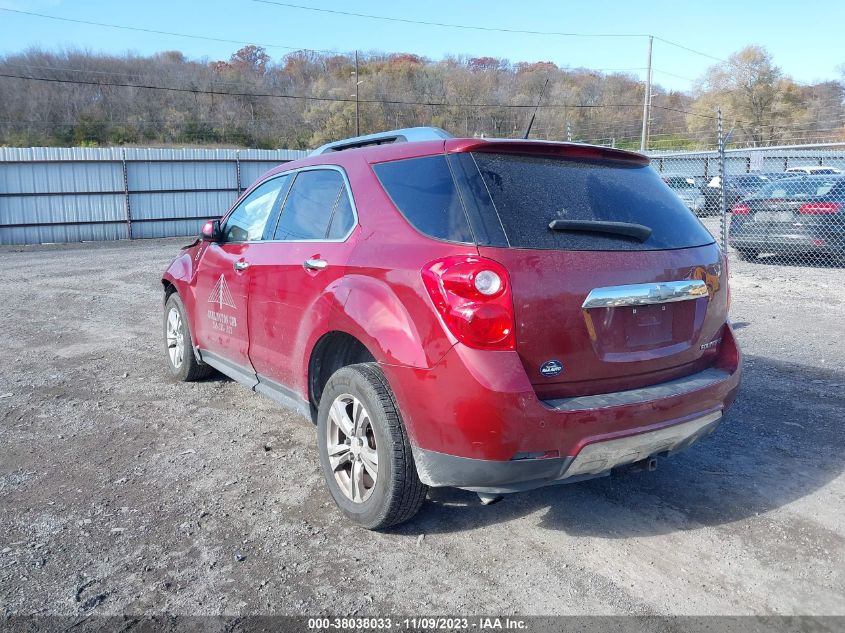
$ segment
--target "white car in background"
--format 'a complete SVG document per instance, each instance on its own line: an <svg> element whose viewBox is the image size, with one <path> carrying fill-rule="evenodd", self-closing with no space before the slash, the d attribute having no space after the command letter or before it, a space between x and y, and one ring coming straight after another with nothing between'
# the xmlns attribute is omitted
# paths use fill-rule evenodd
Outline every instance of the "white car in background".
<svg viewBox="0 0 845 633"><path fill-rule="evenodd" d="M797 167L791 167L786 169L784 173L800 175L834 175L843 173L842 170L834 167L822 166L801 166Z"/></svg>

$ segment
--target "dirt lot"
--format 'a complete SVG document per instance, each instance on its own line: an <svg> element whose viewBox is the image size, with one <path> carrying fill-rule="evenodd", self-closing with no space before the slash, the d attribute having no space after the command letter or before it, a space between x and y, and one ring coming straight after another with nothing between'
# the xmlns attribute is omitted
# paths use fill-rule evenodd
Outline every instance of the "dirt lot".
<svg viewBox="0 0 845 633"><path fill-rule="evenodd" d="M352 614L419 613L612 614L845 614L845 432L845 356L842 270L734 263L732 316L746 355L744 387L736 406L716 434L648 474L630 474L521 494L484 508L470 492L435 490L416 520L389 533L368 533L343 522L321 481L311 424L225 378L185 385L169 382L163 363L159 275L183 240L0 250L0 284L5 298L0 307L5 336L0 373L0 603L5 614Z"/></svg>

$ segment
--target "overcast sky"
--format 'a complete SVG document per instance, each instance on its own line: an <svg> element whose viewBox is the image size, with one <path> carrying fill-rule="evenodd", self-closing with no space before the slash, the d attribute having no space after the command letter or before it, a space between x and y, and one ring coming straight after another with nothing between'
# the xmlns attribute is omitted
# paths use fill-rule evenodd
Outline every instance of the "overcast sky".
<svg viewBox="0 0 845 633"><path fill-rule="evenodd" d="M838 69L845 61L843 38L845 3L840 0L816 0L802 3L777 1L639 2L607 0L600 2L526 2L433 0L403 3L374 0L292 0L290 4L406 19L504 29L592 34L635 34L631 37L581 37L484 31L385 21L275 5L255 0L145 0L137 3L107 0L0 0L0 7L60 17L265 45L274 60L296 48L401 52L409 52L437 59L447 54L500 57L516 61L552 61L561 66L625 70L644 78L647 39L637 34L651 34L721 59L750 43L765 45L786 73L803 82L842 78ZM15 53L32 46L52 48L72 47L119 54L129 51L142 54L178 48L191 58L227 59L239 44L101 27L0 11L0 54ZM686 89L716 60L657 40L654 45L654 81L670 89Z"/></svg>

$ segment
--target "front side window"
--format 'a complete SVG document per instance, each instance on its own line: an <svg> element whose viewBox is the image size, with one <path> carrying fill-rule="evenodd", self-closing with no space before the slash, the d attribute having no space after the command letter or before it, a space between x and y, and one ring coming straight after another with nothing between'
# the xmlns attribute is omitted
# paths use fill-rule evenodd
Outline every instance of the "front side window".
<svg viewBox="0 0 845 633"><path fill-rule="evenodd" d="M227 218L223 231L223 242L241 242L261 240L268 220L281 193L286 187L290 176L281 176L266 181L252 191Z"/></svg>
<svg viewBox="0 0 845 633"><path fill-rule="evenodd" d="M321 169L298 172L286 200L273 236L273 240L310 240L337 239L347 234L354 222L354 217L343 177L337 170Z"/></svg>

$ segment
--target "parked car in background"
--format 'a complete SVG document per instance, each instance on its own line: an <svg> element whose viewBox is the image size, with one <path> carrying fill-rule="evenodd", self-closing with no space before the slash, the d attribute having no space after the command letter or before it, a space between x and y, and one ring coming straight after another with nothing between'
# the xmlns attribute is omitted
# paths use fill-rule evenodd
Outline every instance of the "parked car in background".
<svg viewBox="0 0 845 633"><path fill-rule="evenodd" d="M727 175L726 180L726 194L728 211L737 202L743 198L753 194L764 185L780 178L784 174L756 173L746 174ZM702 190L705 200L705 214L714 215L718 214L720 209L721 181L720 176L714 176Z"/></svg>
<svg viewBox="0 0 845 633"><path fill-rule="evenodd" d="M700 187L696 182L694 177L675 174L662 173L661 178L684 203L691 211L697 215L704 215L705 207L705 199Z"/></svg>
<svg viewBox="0 0 845 633"><path fill-rule="evenodd" d="M798 166L796 167L791 167L786 169L784 173L789 174L798 175L802 174L807 175L830 175L841 174L842 170L833 167L825 166Z"/></svg>
<svg viewBox="0 0 845 633"><path fill-rule="evenodd" d="M845 257L845 175L817 175L782 179L768 184L749 197L733 205L729 234L729 241L742 259L753 260L762 252L781 254L830 255L840 258Z"/></svg>
<svg viewBox="0 0 845 633"><path fill-rule="evenodd" d="M428 486L453 486L476 492L486 504L503 494L605 475L618 466L653 469L658 457L672 455L712 432L734 400L740 380L740 354L728 319L729 292L726 259L712 236L660 179L645 156L620 150L568 143L453 138L438 128L415 128L338 141L264 174L220 219L207 222L199 239L182 249L163 276L163 353L173 379L190 382L214 369L314 420L315 442L327 488L345 517L366 528L385 528L411 518L423 503Z"/></svg>

